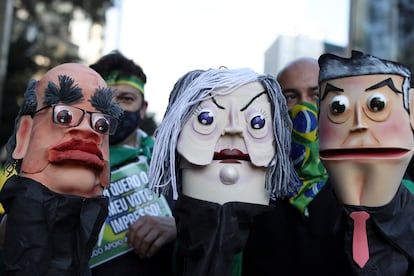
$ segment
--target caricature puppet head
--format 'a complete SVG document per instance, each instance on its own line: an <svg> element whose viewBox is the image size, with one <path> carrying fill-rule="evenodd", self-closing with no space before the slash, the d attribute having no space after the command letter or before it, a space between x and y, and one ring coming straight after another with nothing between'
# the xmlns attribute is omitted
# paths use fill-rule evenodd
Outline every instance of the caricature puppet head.
<svg viewBox="0 0 414 276"><path fill-rule="evenodd" d="M150 186L167 191L172 186L174 199L178 198L177 183L179 191L188 196L221 204L230 201L235 201L268 204L270 191L274 197L284 196L292 190L296 175L289 158L291 122L288 115L286 103L277 81L270 75L260 75L249 69L210 69L205 71L199 70L188 73L179 80L171 93L169 104L163 120L156 132L156 141L150 169Z"/></svg>
<svg viewBox="0 0 414 276"><path fill-rule="evenodd" d="M320 90L319 143L320 157L324 164L333 183L339 198L346 204L372 206L381 206L389 202L395 194L399 186L406 168L413 154L414 145L413 128L414 124L413 111L413 96L409 86L410 80L410 71L400 64L359 52L353 50L351 58L343 58L329 54L324 54L319 58L320 72L319 78Z"/></svg>
<svg viewBox="0 0 414 276"><path fill-rule="evenodd" d="M15 132L9 140L7 147L9 158L8 163L17 162L20 175L38 181L54 192L89 197L102 194L103 188L109 185L109 156L108 135L116 130L117 119L123 111L112 103L112 90L106 87L105 81L96 72L84 65L72 63L67 63L55 67L46 73L40 81L30 81L24 96L24 100L17 118Z"/></svg>

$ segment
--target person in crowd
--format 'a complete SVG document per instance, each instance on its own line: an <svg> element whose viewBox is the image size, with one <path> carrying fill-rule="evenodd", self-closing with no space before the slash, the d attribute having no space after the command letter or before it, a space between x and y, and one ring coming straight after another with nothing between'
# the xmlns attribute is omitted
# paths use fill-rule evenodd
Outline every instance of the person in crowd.
<svg viewBox="0 0 414 276"><path fill-rule="evenodd" d="M296 191L285 198L273 201L274 208L268 212L258 215L255 219L243 255L243 275L304 275L308 274L321 275L349 275L350 269L346 261L345 255L341 250L339 240L335 235L334 230L336 219L340 212L340 207L334 195L332 185L326 185L327 173L319 158L317 126L318 118L317 104L319 92L318 79L319 69L318 60L308 57L303 57L294 60L287 64L280 72L277 77L289 109L289 115L292 121L292 149L290 154L300 181L296 182Z"/></svg>
<svg viewBox="0 0 414 276"><path fill-rule="evenodd" d="M414 196L405 186L401 184L408 165L413 155L414 143L414 98L410 83L411 71L400 63L383 59L358 51L352 51L351 57L345 58L330 54L324 54L319 58L320 72L319 76L320 92L319 143L320 157L329 174L329 181L333 186L342 210L339 223L340 227L339 235L342 242L344 251L355 275L410 275L414 267L414 244L412 238L414 234Z"/></svg>
<svg viewBox="0 0 414 276"><path fill-rule="evenodd" d="M316 196L324 186L327 178L327 173L321 162L319 157L317 127L317 102L319 98L319 87L318 83L319 67L317 59L309 57L300 57L288 63L279 73L277 79L282 88L289 110L289 115L292 120L293 125L292 134L292 149L291 156L301 181L297 183L297 191L290 196L290 202L306 216L308 216L308 211L307 206Z"/></svg>
<svg viewBox="0 0 414 276"><path fill-rule="evenodd" d="M172 260L173 246L176 235L176 229L175 222L170 209L172 202L150 193L147 186L148 180L147 172L152 153L154 142L153 138L140 129L140 123L144 117L148 104L145 98L145 86L147 78L142 68L131 59L127 58L120 52L116 50L102 57L90 67L99 73L105 80L108 86L115 90L114 100L124 111L116 132L109 137L110 147L111 186L106 194L110 199L110 208L119 202L127 202L128 206L121 212L115 212L110 213L101 234L102 240L95 248L91 263L93 275L172 275ZM115 192L118 183L124 179L142 179L140 187L120 193ZM105 247L115 243L121 246L104 252ZM140 199L136 207L131 198ZM123 224L123 229L113 226ZM146 196L145 200L140 196L143 192ZM120 222L127 219L128 222L124 224Z"/></svg>
<svg viewBox="0 0 414 276"><path fill-rule="evenodd" d="M300 57L288 63L277 75L277 80L281 87L289 109L302 102L306 102L317 105L319 97L319 90L318 81L319 67L317 59L309 57Z"/></svg>
<svg viewBox="0 0 414 276"><path fill-rule="evenodd" d="M15 130L7 144L6 173L10 172L0 193L0 200L4 207L7 217L3 250L3 259L4 275L90 275L89 260L100 229L108 213L108 199L102 195L104 190L109 184L109 135L115 131L122 110L112 102L113 92L106 84L99 74L82 64L66 63L55 67L48 71L39 81L33 80L29 82L15 125Z"/></svg>

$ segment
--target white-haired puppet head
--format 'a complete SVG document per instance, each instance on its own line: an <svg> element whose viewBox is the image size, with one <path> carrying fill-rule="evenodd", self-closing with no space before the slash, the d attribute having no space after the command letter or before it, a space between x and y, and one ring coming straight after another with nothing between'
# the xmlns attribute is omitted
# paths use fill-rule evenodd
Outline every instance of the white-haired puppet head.
<svg viewBox="0 0 414 276"><path fill-rule="evenodd" d="M229 134L241 138L247 153L243 152L244 160L234 157L240 160L236 163L249 162L251 166L266 171L262 183L268 201L270 196L277 198L292 192L297 177L289 157L291 133L291 123L288 113L285 99L276 80L271 75L260 75L249 69L210 69L190 71L177 81L170 95L170 101L163 119L155 134L156 140L149 173L151 187L158 192L167 193L172 187L174 200L178 198L178 191L182 192L182 168L189 168L197 169L207 167L214 160L224 161L223 152L217 153L220 148L219 141L224 136ZM230 168L224 176L220 175L222 182L234 182L235 172ZM244 125L244 130L229 130L228 124L234 124L236 119L238 124ZM237 92L231 102L226 102L225 97L233 93ZM198 132L192 138L182 137L191 132ZM225 119L219 119L223 114L227 114ZM214 110L222 113L215 115ZM255 111L251 108L256 105ZM251 143L247 140L256 140Z"/></svg>

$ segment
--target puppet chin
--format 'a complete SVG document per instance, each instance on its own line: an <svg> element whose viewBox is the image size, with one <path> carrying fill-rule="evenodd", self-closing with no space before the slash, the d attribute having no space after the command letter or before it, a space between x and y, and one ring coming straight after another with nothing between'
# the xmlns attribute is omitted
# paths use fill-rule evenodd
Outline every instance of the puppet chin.
<svg viewBox="0 0 414 276"><path fill-rule="evenodd" d="M323 164L327 170L337 196L342 203L348 205L360 205L372 207L380 207L390 202L396 193L404 175L405 171L412 156L412 152L397 159L363 159L329 160L321 158Z"/></svg>
<svg viewBox="0 0 414 276"><path fill-rule="evenodd" d="M223 162L214 159L209 166L201 166L182 169L182 184L183 194L190 197L220 204L228 202L242 202L267 205L269 200L269 195L265 187L266 168L262 167L256 167L247 161L237 161L233 163Z"/></svg>
<svg viewBox="0 0 414 276"><path fill-rule="evenodd" d="M87 197L92 197L104 194L103 193L103 188L108 187L110 182L110 176L109 161L104 160L103 163L102 169L99 170L90 166L81 165L77 162L73 163L69 162L61 163L57 163L45 162L36 166L27 163L22 165L21 175L36 180L56 193L69 194Z"/></svg>

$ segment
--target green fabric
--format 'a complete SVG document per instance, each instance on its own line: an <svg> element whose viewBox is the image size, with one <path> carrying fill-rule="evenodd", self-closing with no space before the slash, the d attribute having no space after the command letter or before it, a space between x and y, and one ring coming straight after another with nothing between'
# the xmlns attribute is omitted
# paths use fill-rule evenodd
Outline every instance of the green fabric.
<svg viewBox="0 0 414 276"><path fill-rule="evenodd" d="M145 136L141 136L140 142L139 155L143 155L147 157L150 161L152 155L152 151L154 146L154 140L151 136L147 135Z"/></svg>
<svg viewBox="0 0 414 276"><path fill-rule="evenodd" d="M140 135L140 147L136 148L129 146L124 145L110 146L110 167L118 166L123 164L130 160L134 159L138 156L145 156L149 161L151 157L154 145L154 141L152 137L146 134L142 134L144 135Z"/></svg>
<svg viewBox="0 0 414 276"><path fill-rule="evenodd" d="M414 182L410 180L406 179L404 179L403 178L402 183L413 195L414 193ZM414 276L414 270L411 274L411 276Z"/></svg>
<svg viewBox="0 0 414 276"><path fill-rule="evenodd" d="M135 88L143 94L144 94L144 89L145 83L135 75L121 75L119 71L114 71L108 75L105 79L106 83L110 86L123 85L127 85L131 86Z"/></svg>
<svg viewBox="0 0 414 276"><path fill-rule="evenodd" d="M410 180L406 179L404 179L403 178L402 183L413 195L414 193L414 182Z"/></svg>
<svg viewBox="0 0 414 276"><path fill-rule="evenodd" d="M292 148L291 157L300 180L296 185L297 192L289 196L290 203L298 209L303 215L308 216L307 206L325 185L327 178L327 173L319 157L317 129L317 124L318 122L316 105L304 102L303 102L296 105L289 110L289 116L291 117L293 126L292 133Z"/></svg>
<svg viewBox="0 0 414 276"><path fill-rule="evenodd" d="M112 146L109 148L110 152L110 166L111 168L122 164L137 157L139 154L139 150L135 148L128 146Z"/></svg>
<svg viewBox="0 0 414 276"><path fill-rule="evenodd" d="M242 266L243 256L243 252L241 252L237 254L233 257L232 266L232 276L241 276L242 274Z"/></svg>

